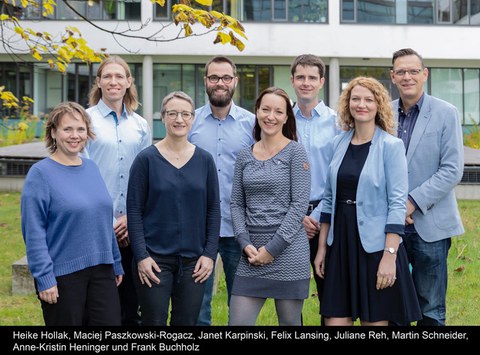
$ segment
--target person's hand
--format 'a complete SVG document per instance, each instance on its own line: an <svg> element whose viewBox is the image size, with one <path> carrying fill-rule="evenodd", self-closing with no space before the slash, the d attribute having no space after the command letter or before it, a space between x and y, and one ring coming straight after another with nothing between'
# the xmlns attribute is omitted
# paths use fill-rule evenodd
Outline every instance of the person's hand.
<svg viewBox="0 0 480 355"><path fill-rule="evenodd" d="M243 250L246 255L248 259L253 258L258 254L258 250L252 245L250 244L245 247L244 250Z"/></svg>
<svg viewBox="0 0 480 355"><path fill-rule="evenodd" d="M376 289L379 290L389 287L392 287L396 281L396 254L384 253L379 265L377 272L377 276Z"/></svg>
<svg viewBox="0 0 480 355"><path fill-rule="evenodd" d="M265 265L271 263L274 259L272 255L268 252L264 246L263 246L258 249L258 251L257 255L253 257L249 257L248 259L251 264L258 266Z"/></svg>
<svg viewBox="0 0 480 355"><path fill-rule="evenodd" d="M125 247L129 245L129 241L127 223L127 217L128 216L124 215L117 219L114 225L114 230L117 240L119 247L121 248Z"/></svg>
<svg viewBox="0 0 480 355"><path fill-rule="evenodd" d="M146 257L148 258L142 260L137 264L138 268L138 275L140 279L142 285L145 284L151 288L152 286L151 281L159 285L160 281L153 271L159 272L160 274L161 270L155 261L150 257Z"/></svg>
<svg viewBox="0 0 480 355"><path fill-rule="evenodd" d="M123 275L117 275L116 278L116 286L119 287L123 280Z"/></svg>
<svg viewBox="0 0 480 355"><path fill-rule="evenodd" d="M414 221L411 216L415 211L416 209L414 204L408 198L407 203L407 210L405 222L406 225L413 224L414 222Z"/></svg>
<svg viewBox="0 0 480 355"><path fill-rule="evenodd" d="M325 258L326 254L326 245L319 245L319 247L316 256L314 260L314 265L315 271L318 276L323 279L325 275L325 268L326 262Z"/></svg>
<svg viewBox="0 0 480 355"><path fill-rule="evenodd" d="M56 285L46 290L39 292L39 298L43 301L50 304L56 304L59 296L58 289Z"/></svg>
<svg viewBox="0 0 480 355"><path fill-rule="evenodd" d="M303 220L303 225L307 235L308 239L313 239L315 235L319 233L320 229L320 225L319 224L313 217L309 216L305 216Z"/></svg>
<svg viewBox="0 0 480 355"><path fill-rule="evenodd" d="M209 278L213 271L214 267L214 263L213 259L210 258L205 256L201 256L197 261L193 272L192 277L195 278L195 283L203 283Z"/></svg>

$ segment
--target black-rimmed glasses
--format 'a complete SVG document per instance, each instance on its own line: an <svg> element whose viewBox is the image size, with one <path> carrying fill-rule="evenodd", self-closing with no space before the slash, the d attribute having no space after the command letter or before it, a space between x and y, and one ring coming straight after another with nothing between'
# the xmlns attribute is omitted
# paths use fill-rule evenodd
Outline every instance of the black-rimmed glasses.
<svg viewBox="0 0 480 355"><path fill-rule="evenodd" d="M220 79L226 84L230 84L234 78L234 77L229 75L225 75L221 77L216 75L211 75L206 78L212 83L218 83Z"/></svg>

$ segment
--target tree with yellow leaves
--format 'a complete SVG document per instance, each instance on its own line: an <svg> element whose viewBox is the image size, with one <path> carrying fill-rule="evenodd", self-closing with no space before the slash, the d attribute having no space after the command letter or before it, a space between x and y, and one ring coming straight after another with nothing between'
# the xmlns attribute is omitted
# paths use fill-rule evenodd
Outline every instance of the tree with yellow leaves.
<svg viewBox="0 0 480 355"><path fill-rule="evenodd" d="M48 62L50 68L65 73L70 62L75 60L87 63L100 62L107 55L107 48L95 50L90 47L80 31L74 26L66 26L64 32L60 34L51 34L45 31L39 31L22 25L22 20L15 16L15 8L21 7L25 10L30 7L38 7L38 0L1 0L0 5L0 39L6 52L13 57L19 58L19 54L29 54L38 61ZM194 35L198 36L217 33L213 43L231 44L241 51L246 47L242 40L247 39L243 26L237 19L216 11L208 11L194 7L190 0L181 0L172 7L172 21L179 29L177 35L172 38L165 38L158 28L153 29L150 35L138 35L138 29L130 29L126 31L117 32L103 27L97 22L93 22L80 13L66 0L58 0L62 2L73 11L76 15L96 28L115 37L117 44L120 38L132 38L155 42L166 42L184 38ZM45 17L54 13L57 4L56 0L42 0L42 12ZM18 101L8 99L14 94L0 89L1 99L13 107L17 107ZM211 6L213 0L191 0L202 6ZM201 24L205 32L195 33L193 26L196 22ZM142 34L149 27L149 21L141 24ZM165 6L165 0L149 0L161 6ZM195 30L200 31L196 26Z"/></svg>

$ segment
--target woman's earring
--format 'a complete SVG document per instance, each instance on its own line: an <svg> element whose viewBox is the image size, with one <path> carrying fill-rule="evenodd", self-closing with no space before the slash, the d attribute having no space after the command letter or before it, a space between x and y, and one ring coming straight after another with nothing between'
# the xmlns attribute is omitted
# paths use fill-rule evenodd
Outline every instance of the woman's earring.
<svg viewBox="0 0 480 355"><path fill-rule="evenodd" d="M53 148L55 151L57 147L56 143L56 140L54 137L53 142Z"/></svg>

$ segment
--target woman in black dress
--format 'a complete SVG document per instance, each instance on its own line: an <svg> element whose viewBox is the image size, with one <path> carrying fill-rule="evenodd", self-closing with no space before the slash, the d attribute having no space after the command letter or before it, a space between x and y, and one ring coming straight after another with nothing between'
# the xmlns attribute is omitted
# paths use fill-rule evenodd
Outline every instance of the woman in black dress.
<svg viewBox="0 0 480 355"><path fill-rule="evenodd" d="M363 325L388 325L389 321L404 324L420 319L421 315L402 240L404 228L408 190L407 166L403 142L394 136L394 118L388 93L381 83L372 78L359 77L352 80L342 94L339 103L339 123L346 132L336 137L334 141L334 154L329 168L321 218L320 241L315 263L316 273L325 279L324 292L321 304L321 313L325 318L326 325L351 325L358 317Z"/></svg>

